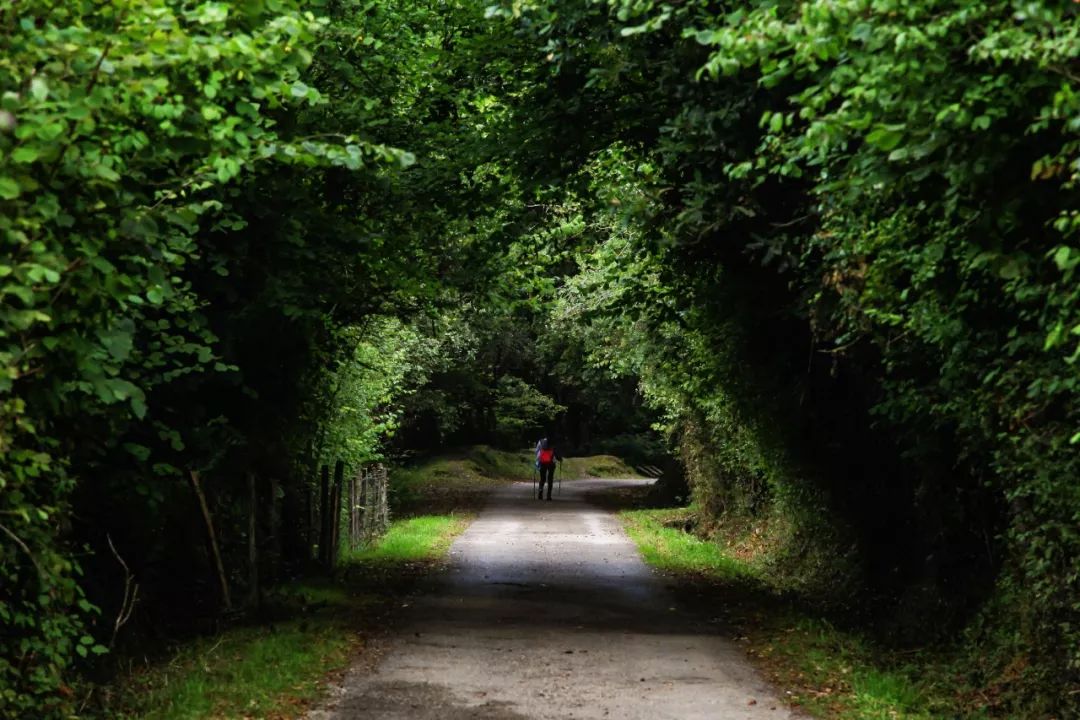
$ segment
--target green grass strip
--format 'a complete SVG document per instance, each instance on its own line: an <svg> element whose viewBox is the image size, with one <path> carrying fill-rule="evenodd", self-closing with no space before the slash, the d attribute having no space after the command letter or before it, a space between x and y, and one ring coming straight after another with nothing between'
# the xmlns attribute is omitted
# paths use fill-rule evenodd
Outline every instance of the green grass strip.
<svg viewBox="0 0 1080 720"><path fill-rule="evenodd" d="M195 640L180 647L167 661L130 675L117 687L107 716L127 720L201 720L233 718L296 717L322 695L325 675L348 666L357 634L354 622L358 614L384 600L376 586L363 593L351 593L346 587L330 582L298 584L279 589L274 598L293 609L294 617L268 626L234 627L214 637ZM393 522L387 533L372 547L346 555L344 565L377 565L387 578L393 577L395 567L443 558L454 538L468 526L472 516L455 515L417 517Z"/></svg>
<svg viewBox="0 0 1080 720"><path fill-rule="evenodd" d="M326 673L344 667L348 661L351 638L345 620L323 612L318 616L279 623L272 627L236 627L212 638L205 638L186 645L173 655L168 662L130 678L123 691L128 709L114 717L152 720L201 720L206 718L261 717L288 713L321 694L321 679Z"/></svg>
<svg viewBox="0 0 1080 720"><path fill-rule="evenodd" d="M940 689L927 686L942 679L919 674L913 665L896 662L896 657L876 647L857 634L839 630L826 621L809 617L778 603L773 607L743 607L744 615L763 615L751 630L755 654L784 687L793 687L793 700L815 717L833 720L930 720L956 716ZM733 590L752 586L759 589L766 586L755 567L732 557L719 545L665 524L676 524L685 517L686 509L649 509L620 512L620 518L647 563L676 576L712 579ZM755 595L733 592L722 601L729 605L743 603Z"/></svg>
<svg viewBox="0 0 1080 720"><path fill-rule="evenodd" d="M634 541L647 563L661 569L672 572L705 575L722 579L747 578L752 577L748 566L724 552L718 544L704 541L680 529L668 527L663 523L681 515L681 510L671 510L641 510L625 511L620 514L628 533Z"/></svg>
<svg viewBox="0 0 1080 720"><path fill-rule="evenodd" d="M352 563L376 562L383 563L412 562L438 559L444 555L455 537L465 530L471 521L472 515L425 515L394 522L384 536L374 546L345 555L345 562Z"/></svg>

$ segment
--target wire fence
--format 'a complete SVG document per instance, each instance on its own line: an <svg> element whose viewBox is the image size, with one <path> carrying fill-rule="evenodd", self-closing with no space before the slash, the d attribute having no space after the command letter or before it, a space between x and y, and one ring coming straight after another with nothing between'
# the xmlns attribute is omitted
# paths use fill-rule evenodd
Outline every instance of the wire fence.
<svg viewBox="0 0 1080 720"><path fill-rule="evenodd" d="M309 519L319 564L331 571L337 566L342 548L353 551L373 542L388 530L390 519L388 496L388 472L385 466L379 463L364 465L346 480L344 462L338 461L333 468L333 479L328 465L321 466L318 480L309 497Z"/></svg>

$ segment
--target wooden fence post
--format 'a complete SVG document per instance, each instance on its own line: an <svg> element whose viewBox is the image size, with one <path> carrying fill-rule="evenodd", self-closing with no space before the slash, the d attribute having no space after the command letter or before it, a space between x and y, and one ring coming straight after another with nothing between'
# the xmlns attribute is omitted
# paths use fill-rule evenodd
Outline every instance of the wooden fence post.
<svg viewBox="0 0 1080 720"><path fill-rule="evenodd" d="M388 480L388 473L384 465L379 465L378 468L380 481L380 494L379 511L380 515L379 528L380 534L386 532L389 527L389 521Z"/></svg>
<svg viewBox="0 0 1080 720"><path fill-rule="evenodd" d="M249 591L248 606L257 606L259 599L259 564L257 538L257 511L258 513L256 478L254 472L248 472L247 479L249 507L247 532L248 536Z"/></svg>
<svg viewBox="0 0 1080 720"><path fill-rule="evenodd" d="M369 466L365 474L365 483L363 505L363 521L364 543L370 543L374 537L373 516L374 504L376 500L376 479Z"/></svg>
<svg viewBox="0 0 1080 720"><path fill-rule="evenodd" d="M330 557L329 552L332 541L330 516L331 500L331 491L329 473L329 467L325 464L320 467L320 503L319 512L320 526L318 556L320 564L327 568L330 564Z"/></svg>
<svg viewBox="0 0 1080 720"><path fill-rule="evenodd" d="M304 489L305 505L305 511L303 540L304 544L305 552L303 559L305 563L309 563L313 559L312 554L313 547L315 543L314 530L316 526L316 515L315 488L313 484L306 484Z"/></svg>
<svg viewBox="0 0 1080 720"><path fill-rule="evenodd" d="M329 559L329 569L333 569L337 564L340 552L341 506L345 465L343 461L339 460L335 463L334 474L334 480L331 503L331 541Z"/></svg>
<svg viewBox="0 0 1080 720"><path fill-rule="evenodd" d="M348 512L348 541L350 550L354 551L358 548L359 542L359 537L358 492L361 480L360 470L349 479L348 487L349 491Z"/></svg>

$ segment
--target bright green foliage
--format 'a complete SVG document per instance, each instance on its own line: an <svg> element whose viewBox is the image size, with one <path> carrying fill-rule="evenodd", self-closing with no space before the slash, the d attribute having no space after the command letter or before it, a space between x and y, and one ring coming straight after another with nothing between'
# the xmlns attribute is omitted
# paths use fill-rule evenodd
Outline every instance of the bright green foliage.
<svg viewBox="0 0 1080 720"><path fill-rule="evenodd" d="M1070 69L1080 55L1080 28L1074 7L1058 4L897 5L809 3L787 12L761 8L704 28L694 37L715 50L704 68L713 74L754 67L762 87L783 88L784 101L761 114L762 135L756 159L728 167L730 175L759 172L803 177L813 183L815 226L812 233L781 239L773 249L803 269L808 311L818 320L817 340L841 347L867 341L882 357L885 395L877 410L896 427L954 434L962 453L1010 503L1011 568L1004 582L1026 588L1016 600L1032 632L1026 639L1034 656L1068 666L1073 678L1080 662L1076 649L1080 592L1075 565L1080 539L1074 510L1080 500L1080 457L1073 439L1080 416L1077 362L1080 352L1080 298L1074 276L1080 147L1080 101Z"/></svg>
<svg viewBox="0 0 1080 720"><path fill-rule="evenodd" d="M566 409L551 398L519 378L507 375L500 378L496 389L495 410L498 432L513 440L520 440L541 435L546 425L551 424L559 413Z"/></svg>
<svg viewBox="0 0 1080 720"><path fill-rule="evenodd" d="M0 488L2 534L0 611L5 629L0 657L0 694L15 714L59 712L75 693L63 686L64 671L74 657L105 650L91 639L82 644L79 616L92 611L75 584L77 569L59 540L73 483L68 460L73 449L86 453L132 420L149 421L148 393L186 374L225 370L214 347L215 337L200 313L202 302L184 271L200 257L199 231L242 227L245 222L230 213L230 188L277 163L357 165L372 156L396 160L395 154L355 138L300 140L278 132L275 119L294 106L319 104L321 95L300 78L323 23L281 1L270 14L260 4L190 3L134 0L109 4L22 2L0 10L0 234L4 249L0 262ZM73 429L97 423L100 434L80 439ZM130 443L129 452L145 460L146 447Z"/></svg>
<svg viewBox="0 0 1080 720"><path fill-rule="evenodd" d="M326 412L319 444L325 453L320 462L331 464L340 458L350 467L383 459L382 444L397 428L402 409L402 399L412 389L426 380L428 369L423 362L439 349L437 342L419 334L415 328L405 325L395 318L373 317L361 328L349 328L344 331L346 352L352 351L326 379L328 386L324 393L331 399L324 406Z"/></svg>

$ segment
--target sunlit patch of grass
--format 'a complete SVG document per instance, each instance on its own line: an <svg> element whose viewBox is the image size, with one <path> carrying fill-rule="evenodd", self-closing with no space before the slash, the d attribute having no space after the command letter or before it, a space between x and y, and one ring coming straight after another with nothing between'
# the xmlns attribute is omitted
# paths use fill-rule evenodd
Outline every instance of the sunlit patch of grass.
<svg viewBox="0 0 1080 720"><path fill-rule="evenodd" d="M750 577L749 567L728 554L717 544L705 541L689 533L664 525L668 520L680 513L679 509L658 510L631 510L620 513L628 533L635 542L647 562L655 567L678 573L704 574L720 578Z"/></svg>
<svg viewBox="0 0 1080 720"><path fill-rule="evenodd" d="M961 716L934 688L926 686L927 678L913 666L891 662L895 657L857 633L838 629L823 620L804 616L792 610L778 610L751 632L754 637L753 652L781 687L790 688L795 700L816 717L844 720L932 720Z"/></svg>
<svg viewBox="0 0 1080 720"><path fill-rule="evenodd" d="M468 514L456 515L430 515L413 517L393 522L387 533L372 546L346 555L344 559L347 563L368 562L389 563L436 559L444 555L455 537L469 525L473 516Z"/></svg>
<svg viewBox="0 0 1080 720"><path fill-rule="evenodd" d="M923 695L910 680L894 672L882 671L870 668L857 671L851 681L855 702L860 717L870 720L888 720L899 717L931 720L932 715L919 709L926 701Z"/></svg>
<svg viewBox="0 0 1080 720"><path fill-rule="evenodd" d="M530 477L533 470L534 457L531 450L509 451L500 450L484 445L478 445L468 449L465 456L476 472L488 478L502 480L524 480Z"/></svg>
<svg viewBox="0 0 1080 720"><path fill-rule="evenodd" d="M595 455L597 456L569 457L564 460L562 470L565 474L564 479L570 480L592 478L636 478L640 477L636 471L619 458L611 455Z"/></svg>

